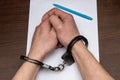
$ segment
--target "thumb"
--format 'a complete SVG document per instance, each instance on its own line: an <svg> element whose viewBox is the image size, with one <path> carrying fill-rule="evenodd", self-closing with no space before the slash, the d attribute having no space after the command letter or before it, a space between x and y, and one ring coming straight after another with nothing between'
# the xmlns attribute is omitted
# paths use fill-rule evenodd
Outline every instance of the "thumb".
<svg viewBox="0 0 120 80"><path fill-rule="evenodd" d="M50 20L50 22L54 28L57 32L61 29L62 29L63 25L62 27L63 23L59 17L55 15L53 15L49 18Z"/></svg>

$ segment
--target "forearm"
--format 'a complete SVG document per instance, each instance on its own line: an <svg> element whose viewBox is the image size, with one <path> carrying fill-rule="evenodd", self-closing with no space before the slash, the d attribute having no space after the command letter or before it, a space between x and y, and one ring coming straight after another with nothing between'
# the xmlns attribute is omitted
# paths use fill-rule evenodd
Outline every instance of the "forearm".
<svg viewBox="0 0 120 80"><path fill-rule="evenodd" d="M88 50L85 46L81 41L79 41L74 45L72 50L73 56L75 60L78 65L80 71L82 75L84 80L114 80L102 67L94 57Z"/></svg>
<svg viewBox="0 0 120 80"><path fill-rule="evenodd" d="M17 72L15 76L14 76L12 80L35 80L37 74L40 68L40 66L36 64L25 61ZM39 60L43 60L43 57L39 57L39 59L35 56L31 55L27 56L32 59Z"/></svg>
<svg viewBox="0 0 120 80"><path fill-rule="evenodd" d="M27 62L24 62L23 64L18 71L12 80L35 80L36 75L39 69L39 66L35 64Z"/></svg>

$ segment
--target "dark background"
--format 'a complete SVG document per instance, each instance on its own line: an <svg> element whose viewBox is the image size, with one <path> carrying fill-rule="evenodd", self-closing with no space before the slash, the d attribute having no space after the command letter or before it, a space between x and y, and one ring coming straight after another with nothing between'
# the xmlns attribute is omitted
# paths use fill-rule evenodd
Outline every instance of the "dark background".
<svg viewBox="0 0 120 80"><path fill-rule="evenodd" d="M22 63L22 61L18 59L21 54L25 54L26 49L27 37L28 22L29 8L29 0L0 0L0 80L10 80L16 72ZM98 14L99 38L100 62L103 66L116 80L120 80L120 0L98 0Z"/></svg>

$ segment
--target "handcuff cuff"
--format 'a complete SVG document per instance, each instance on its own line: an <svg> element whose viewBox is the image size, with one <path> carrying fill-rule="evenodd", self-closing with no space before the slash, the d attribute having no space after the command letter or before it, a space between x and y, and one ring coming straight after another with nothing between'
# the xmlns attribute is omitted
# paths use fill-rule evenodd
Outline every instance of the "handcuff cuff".
<svg viewBox="0 0 120 80"><path fill-rule="evenodd" d="M72 54L71 50L73 46L77 41L82 40L86 46L87 48L88 44L88 41L84 36L80 35L78 36L76 36L76 37L72 39L68 46L66 51L61 58L63 59L63 63L58 65L57 67L53 67L40 61L32 59L26 56L22 55L21 54L20 59L27 61L31 63L33 63L39 65L43 68L48 69L54 71L62 71L65 67L66 64L70 66L71 65L75 62L73 57Z"/></svg>

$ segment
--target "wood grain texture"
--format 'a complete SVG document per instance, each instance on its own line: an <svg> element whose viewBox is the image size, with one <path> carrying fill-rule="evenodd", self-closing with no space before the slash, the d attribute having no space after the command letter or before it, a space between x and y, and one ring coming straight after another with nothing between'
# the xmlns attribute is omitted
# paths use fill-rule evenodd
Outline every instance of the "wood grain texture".
<svg viewBox="0 0 120 80"><path fill-rule="evenodd" d="M120 1L118 0L98 0L98 10L99 26L99 37L100 53L100 61L103 66L116 80L120 80L120 45L119 47L120 41Z"/></svg>
<svg viewBox="0 0 120 80"><path fill-rule="evenodd" d="M19 59L19 57L21 54L25 54L26 45L27 37L27 30L28 22L29 6L29 0L0 0L0 80L10 80L16 72L21 64L22 63Z"/></svg>
<svg viewBox="0 0 120 80"><path fill-rule="evenodd" d="M27 34L28 23L29 7L29 0L0 0L0 80L10 80L16 72L22 63L22 61L18 59L21 54L25 54L26 50ZM116 80L120 80L120 46L119 48L120 40L120 1L118 0L98 0L98 14L99 36L100 58L100 62L103 66Z"/></svg>

